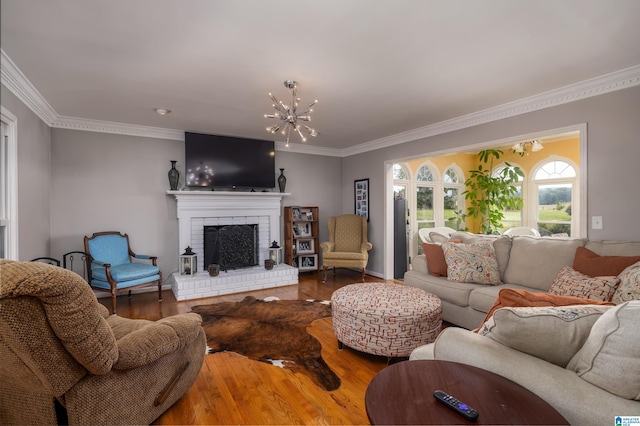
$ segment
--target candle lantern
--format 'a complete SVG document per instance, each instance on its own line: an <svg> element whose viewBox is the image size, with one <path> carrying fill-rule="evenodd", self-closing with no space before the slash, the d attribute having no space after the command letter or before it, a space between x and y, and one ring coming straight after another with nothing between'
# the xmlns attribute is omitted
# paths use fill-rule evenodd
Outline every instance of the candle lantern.
<svg viewBox="0 0 640 426"><path fill-rule="evenodd" d="M190 246L188 246L183 254L179 256L180 270L181 275L194 275L197 271L197 256L192 250Z"/></svg>
<svg viewBox="0 0 640 426"><path fill-rule="evenodd" d="M272 245L267 250L267 259L268 259L272 261L274 266L276 266L282 263L282 248L277 245L279 244L275 241L273 241Z"/></svg>

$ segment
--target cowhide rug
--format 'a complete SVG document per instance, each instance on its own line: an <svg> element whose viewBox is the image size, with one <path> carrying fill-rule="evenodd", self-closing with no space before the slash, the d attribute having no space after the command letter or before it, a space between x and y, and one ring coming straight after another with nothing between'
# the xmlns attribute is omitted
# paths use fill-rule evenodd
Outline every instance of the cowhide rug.
<svg viewBox="0 0 640 426"><path fill-rule="evenodd" d="M225 351L232 351L256 360L270 363L307 375L319 386L329 391L339 388L341 381L322 359L321 352L321 345L314 337L307 333L306 328L315 320L331 316L331 308L328 302L293 300L282 300L264 301L248 296L242 302L226 302L192 307L192 311L201 315L210 353Z"/></svg>

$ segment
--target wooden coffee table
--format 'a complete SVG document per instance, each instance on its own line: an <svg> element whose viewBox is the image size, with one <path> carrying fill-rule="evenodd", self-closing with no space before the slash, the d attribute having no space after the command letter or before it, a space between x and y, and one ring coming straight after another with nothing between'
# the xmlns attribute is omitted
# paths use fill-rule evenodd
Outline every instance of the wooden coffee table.
<svg viewBox="0 0 640 426"><path fill-rule="evenodd" d="M553 407L530 391L512 381L491 372L475 367L459 363L437 360L418 360L416 361L404 361L387 367L374 377L367 389L365 399L367 414L372 424L444 424L448 425L461 424L512 424L565 425L569 424ZM433 396L434 391L439 389L446 392L480 412L476 422L468 420L436 400Z"/></svg>

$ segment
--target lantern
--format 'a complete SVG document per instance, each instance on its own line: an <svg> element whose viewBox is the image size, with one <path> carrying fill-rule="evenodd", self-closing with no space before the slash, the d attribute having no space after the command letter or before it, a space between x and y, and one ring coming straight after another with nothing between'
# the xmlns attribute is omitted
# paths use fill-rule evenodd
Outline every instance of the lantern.
<svg viewBox="0 0 640 426"><path fill-rule="evenodd" d="M273 241L272 245L267 250L267 259L271 260L273 262L274 266L276 266L282 263L282 248L277 245L279 244L275 241Z"/></svg>
<svg viewBox="0 0 640 426"><path fill-rule="evenodd" d="M188 246L183 254L179 256L180 270L181 275L194 275L197 271L197 256L192 250L190 246Z"/></svg>

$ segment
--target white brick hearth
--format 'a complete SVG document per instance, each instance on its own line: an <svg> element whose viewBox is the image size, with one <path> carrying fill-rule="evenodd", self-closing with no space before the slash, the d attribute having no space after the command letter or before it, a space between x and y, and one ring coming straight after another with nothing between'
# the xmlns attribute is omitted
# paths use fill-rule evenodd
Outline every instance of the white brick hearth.
<svg viewBox="0 0 640 426"><path fill-rule="evenodd" d="M261 266L254 266L225 272L221 270L217 277L210 277L208 272L199 272L192 276L173 273L172 289L177 301L200 298L278 287L298 283L298 269L286 264L281 264L271 270L266 270Z"/></svg>
<svg viewBox="0 0 640 426"><path fill-rule="evenodd" d="M267 248L273 240L281 242L281 232L280 227L283 196L290 195L284 193L258 192L188 191L167 191L168 195L173 195L177 201L178 237L179 245L176 252L176 258L189 245L198 256L197 273L193 276L174 273L170 279L173 292L177 300L186 300L288 285L298 283L298 269L287 265L280 265L270 270L265 270L263 266ZM258 224L258 243L259 261L258 265L237 270L221 271L217 277L210 277L204 264L204 226L231 225L245 225Z"/></svg>

